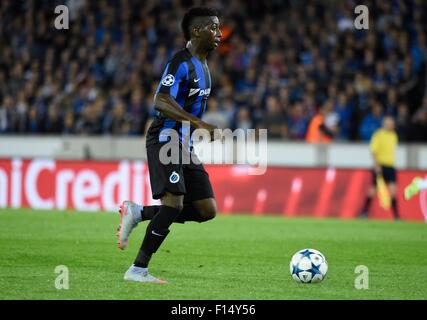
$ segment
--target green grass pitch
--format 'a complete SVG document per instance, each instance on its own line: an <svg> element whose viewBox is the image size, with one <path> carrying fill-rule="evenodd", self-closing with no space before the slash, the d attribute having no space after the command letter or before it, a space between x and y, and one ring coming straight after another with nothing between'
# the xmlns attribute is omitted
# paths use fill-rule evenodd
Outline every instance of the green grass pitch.
<svg viewBox="0 0 427 320"><path fill-rule="evenodd" d="M345 221L334 219L315 220L306 218L256 217L246 215L220 216L209 222L201 224L191 222L183 225L174 224L168 238L153 259L150 268L151 273L167 280L168 285L143 284L123 281L123 274L132 262L141 243L147 222L140 224L131 236L129 249L121 252L116 245L116 231L119 221L119 214L103 213L49 212L25 210L0 210L0 299L232 299L427 299L427 225L422 223L374 221ZM321 284L298 284L289 275L289 261L294 252L307 247L317 249L324 253L328 261L329 269L326 279ZM355 288L355 267L362 264L369 268L369 290L359 290ZM55 280L58 275L54 271L59 264L69 267L69 290L55 288Z"/></svg>

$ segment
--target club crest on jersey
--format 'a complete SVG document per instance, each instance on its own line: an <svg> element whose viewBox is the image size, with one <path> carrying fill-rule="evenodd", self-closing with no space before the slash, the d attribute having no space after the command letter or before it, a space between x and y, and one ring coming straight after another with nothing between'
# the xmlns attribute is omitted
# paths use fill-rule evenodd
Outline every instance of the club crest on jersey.
<svg viewBox="0 0 427 320"><path fill-rule="evenodd" d="M169 178L170 183L173 183L174 184L179 182L180 178L179 174L175 171L173 171Z"/></svg>
<svg viewBox="0 0 427 320"><path fill-rule="evenodd" d="M171 86L173 85L175 81L175 77L171 74L168 74L162 79L161 84L165 86Z"/></svg>

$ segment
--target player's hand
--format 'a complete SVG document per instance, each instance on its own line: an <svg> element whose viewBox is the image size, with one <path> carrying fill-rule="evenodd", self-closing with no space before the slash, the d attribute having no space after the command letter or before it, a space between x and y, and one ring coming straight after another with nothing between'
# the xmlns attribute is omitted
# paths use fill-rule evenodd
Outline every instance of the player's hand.
<svg viewBox="0 0 427 320"><path fill-rule="evenodd" d="M211 137L211 141L219 138L219 135L217 130L215 130L219 128L217 126L209 124L203 121L199 121L197 124L197 129L203 129L208 131ZM217 132L217 134L214 133Z"/></svg>

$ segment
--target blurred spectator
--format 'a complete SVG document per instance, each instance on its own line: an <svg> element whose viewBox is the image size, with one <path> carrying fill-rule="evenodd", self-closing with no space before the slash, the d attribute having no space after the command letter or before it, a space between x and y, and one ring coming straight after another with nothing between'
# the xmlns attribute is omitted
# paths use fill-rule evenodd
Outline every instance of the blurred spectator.
<svg viewBox="0 0 427 320"><path fill-rule="evenodd" d="M339 119L337 114L333 110L333 105L332 101L328 100L322 105L317 115L311 120L307 133L306 141L310 143L330 143L336 135L338 131L338 123Z"/></svg>
<svg viewBox="0 0 427 320"><path fill-rule="evenodd" d="M417 142L427 142L427 96L425 96L423 100L423 104L422 105L414 115L411 122L409 131L410 141Z"/></svg>
<svg viewBox="0 0 427 320"><path fill-rule="evenodd" d="M149 112L147 107L144 102L143 98L143 94L141 90L136 90L132 92L131 100L127 112L132 120L130 124L132 129L130 130L133 135L140 135L144 134L145 125L149 116Z"/></svg>
<svg viewBox="0 0 427 320"><path fill-rule="evenodd" d="M425 109L420 109L415 115L412 122L411 127L411 141L416 142L427 142L427 110Z"/></svg>
<svg viewBox="0 0 427 320"><path fill-rule="evenodd" d="M44 127L44 131L45 133L54 134L58 134L62 132L63 128L63 120L60 114L59 110L59 106L56 104L51 104L48 109L48 112L47 117L45 120Z"/></svg>
<svg viewBox="0 0 427 320"><path fill-rule="evenodd" d="M216 126L220 129L225 129L230 127L229 119L228 119L226 114L222 111L219 109L219 105L218 100L214 97L213 97L209 99L208 104L208 108L204 115L203 115L202 119L206 122Z"/></svg>
<svg viewBox="0 0 427 320"><path fill-rule="evenodd" d="M44 129L42 117L39 112L39 111L36 106L31 106L29 111L28 116L26 131L27 132L35 134L44 132L43 127Z"/></svg>
<svg viewBox="0 0 427 320"><path fill-rule="evenodd" d="M17 114L15 110L15 105L14 100L12 96L7 95L4 98L0 108L0 132L6 133L10 133L15 131L17 126Z"/></svg>
<svg viewBox="0 0 427 320"><path fill-rule="evenodd" d="M62 132L64 134L74 134L75 132L75 119L74 114L72 111L68 111L65 113L64 120L64 124Z"/></svg>
<svg viewBox="0 0 427 320"><path fill-rule="evenodd" d="M278 100L275 96L270 96L266 99L267 111L258 127L261 129L267 129L268 138L280 138L282 139L287 137L288 135L287 120L285 115L281 109Z"/></svg>
<svg viewBox="0 0 427 320"><path fill-rule="evenodd" d="M236 125L237 128L245 130L252 129L254 128L250 115L248 108L242 107L238 110L237 116Z"/></svg>
<svg viewBox="0 0 427 320"><path fill-rule="evenodd" d="M349 102L347 97L345 93L341 92L338 96L338 98L335 104L334 109L338 117L339 121L339 132L337 138L341 140L349 140L351 131L351 124L353 117L353 111L352 106Z"/></svg>
<svg viewBox="0 0 427 320"><path fill-rule="evenodd" d="M289 133L289 138L296 140L304 140L306 131L307 131L308 121L309 118L304 112L303 106L301 102L296 102L291 108L288 121Z"/></svg>
<svg viewBox="0 0 427 320"><path fill-rule="evenodd" d="M114 135L119 135L128 133L130 130L130 123L131 123L130 119L126 114L125 104L121 101L114 105L111 109L107 115L104 120L103 127L103 132Z"/></svg>
<svg viewBox="0 0 427 320"><path fill-rule="evenodd" d="M223 110L224 114L225 114L227 123L231 126L232 130L236 128L236 113L237 107L233 100L229 97L226 98L222 100L222 104L220 105L220 109Z"/></svg>
<svg viewBox="0 0 427 320"><path fill-rule="evenodd" d="M396 123L396 130L399 138L400 139L398 140L403 142L408 141L409 136L408 138L410 124L409 109L406 103L401 103L397 106Z"/></svg>
<svg viewBox="0 0 427 320"><path fill-rule="evenodd" d="M395 89L390 89L389 91L388 89L387 96L385 106L385 113L390 114L395 114L397 111L397 105L398 103L397 96L398 98L397 93Z"/></svg>
<svg viewBox="0 0 427 320"><path fill-rule="evenodd" d="M81 118L77 122L75 132L84 135L89 135L98 134L102 133L102 129L101 125L100 116L97 111L93 104L89 104L84 107L81 113Z"/></svg>
<svg viewBox="0 0 427 320"><path fill-rule="evenodd" d="M382 124L383 112L383 108L381 104L377 101L373 101L371 110L363 119L361 123L359 128L359 132L361 140L366 142L370 141L372 135L376 130L380 128Z"/></svg>

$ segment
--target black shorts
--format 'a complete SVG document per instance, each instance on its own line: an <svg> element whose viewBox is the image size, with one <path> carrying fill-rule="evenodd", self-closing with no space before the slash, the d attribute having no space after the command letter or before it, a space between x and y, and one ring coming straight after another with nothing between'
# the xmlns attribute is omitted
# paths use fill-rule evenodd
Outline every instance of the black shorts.
<svg viewBox="0 0 427 320"><path fill-rule="evenodd" d="M189 165L183 161L181 156L179 163L163 164L160 160L160 150L165 143L157 143L152 145L147 146L147 156L152 195L154 199L160 199L167 192L176 195L184 195L184 203L210 198L214 198L213 190L209 178L209 176L202 163L196 163L192 160L197 157L193 152ZM181 145L180 147L180 155L181 153Z"/></svg>
<svg viewBox="0 0 427 320"><path fill-rule="evenodd" d="M385 166L381 166L381 172L386 183L395 183L396 181L396 169L393 167ZM376 185L376 174L375 170L373 171L372 172L372 180L373 184Z"/></svg>

